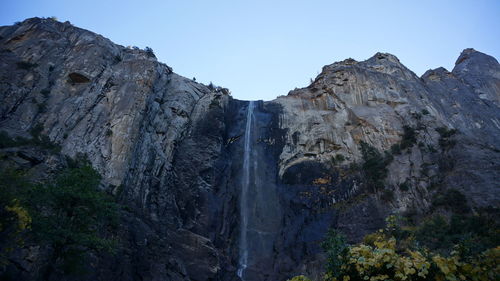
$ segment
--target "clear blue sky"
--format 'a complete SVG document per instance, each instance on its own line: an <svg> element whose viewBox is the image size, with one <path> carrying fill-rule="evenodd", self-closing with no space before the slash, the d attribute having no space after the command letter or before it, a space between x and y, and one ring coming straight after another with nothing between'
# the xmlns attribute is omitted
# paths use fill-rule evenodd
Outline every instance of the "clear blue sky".
<svg viewBox="0 0 500 281"><path fill-rule="evenodd" d="M55 16L61 21L69 20L75 25L98 33L121 45L149 46L153 48L159 60L168 64L179 74L203 82L228 87L236 98L250 100L260 99L269 100L288 93L293 88L306 86L311 78L316 76L324 65L350 57L359 60L367 59L378 51L393 53L408 67L420 76L428 69L442 66L450 70L462 49L471 47L491 55L498 59L500 55L500 1L471 0L467 1L450 0L418 1L308 1L236 0L218 1L214 0L116 1L99 0L73 1L69 0L49 1L3 0L0 5L0 25L9 25L29 17Z"/></svg>

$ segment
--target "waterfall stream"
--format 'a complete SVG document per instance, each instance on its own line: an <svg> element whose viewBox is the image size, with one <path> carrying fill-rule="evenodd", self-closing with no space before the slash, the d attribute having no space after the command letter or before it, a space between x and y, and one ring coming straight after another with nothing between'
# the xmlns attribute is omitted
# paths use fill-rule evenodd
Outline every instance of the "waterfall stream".
<svg viewBox="0 0 500 281"><path fill-rule="evenodd" d="M248 259L248 239L247 239L249 215L248 204L248 195L250 183L250 169L252 146L251 134L254 105L254 101L250 101L248 105L244 139L244 145L243 164L241 188L240 205L240 228L239 251L239 266L236 274L244 281L244 272L247 267Z"/></svg>

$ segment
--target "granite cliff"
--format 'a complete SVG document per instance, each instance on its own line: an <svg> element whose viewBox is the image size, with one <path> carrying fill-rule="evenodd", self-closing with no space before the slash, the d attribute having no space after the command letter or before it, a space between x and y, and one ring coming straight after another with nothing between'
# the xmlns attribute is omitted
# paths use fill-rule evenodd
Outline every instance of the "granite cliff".
<svg viewBox="0 0 500 281"><path fill-rule="evenodd" d="M462 51L451 73L443 68L429 70L420 78L390 54L378 53L365 61L358 62L351 59L327 65L308 87L294 90L271 101L250 103L234 99L225 88L204 85L175 74L169 66L157 61L152 51L120 46L95 33L50 19L32 18L11 26L0 27L0 131L11 137L31 138L34 127L61 151L56 152L31 145L0 148L1 166L29 171L36 178L49 178L67 163L67 159L84 155L103 177L100 188L126 207L122 211L119 231L120 247L116 255L91 253L90 274L77 277L52 273L49 280L241 280L284 280L302 272L319 278L323 256L319 243L329 228L339 229L353 242L383 226L386 215L397 213L416 219L432 211L451 212L452 206L432 203L452 189L466 197L463 213L499 206L500 138L500 66L495 58L472 49ZM28 242L9 253L9 264L0 268L0 274L16 280L35 280L46 263L50 247ZM244 203L248 208L245 235L247 260L241 266L242 188L248 188ZM373 171L363 170L364 151L378 152L384 164Z"/></svg>

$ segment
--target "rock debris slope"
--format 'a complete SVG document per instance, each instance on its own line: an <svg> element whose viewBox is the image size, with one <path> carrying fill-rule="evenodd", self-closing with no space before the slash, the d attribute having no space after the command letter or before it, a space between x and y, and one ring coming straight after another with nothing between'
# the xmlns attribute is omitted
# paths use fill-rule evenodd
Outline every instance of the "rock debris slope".
<svg viewBox="0 0 500 281"><path fill-rule="evenodd" d="M92 273L74 280L237 280L240 257L240 197L242 185L245 134L249 102L232 99L227 89L203 85L175 74L170 67L157 61L152 51L120 46L97 34L49 19L32 18L11 26L0 27L0 130L12 137L28 137L35 127L61 148L60 154L52 155L33 147L1 148L3 164L35 171L42 177L47 177L64 164L64 157L86 156L103 177L101 188L128 207L123 211L120 232L122 246L116 256L93 254ZM417 216L431 210L434 198L450 189L457 190L467 198L467 211L499 206L500 138L500 67L495 58L471 49L465 49L451 72L443 68L428 71L420 78L402 65L394 55L379 53L361 63L350 59L326 66L310 85L268 102L257 102L253 105L252 146L248 192L247 256L244 280L284 280L299 273L319 276L323 257L319 245L329 227L340 229L352 242L383 226L385 217L393 212ZM47 248L41 249L29 244L11 254L12 265L0 272L23 281L34 279L46 261ZM385 171L364 171L362 147L378 150L383 157Z"/></svg>

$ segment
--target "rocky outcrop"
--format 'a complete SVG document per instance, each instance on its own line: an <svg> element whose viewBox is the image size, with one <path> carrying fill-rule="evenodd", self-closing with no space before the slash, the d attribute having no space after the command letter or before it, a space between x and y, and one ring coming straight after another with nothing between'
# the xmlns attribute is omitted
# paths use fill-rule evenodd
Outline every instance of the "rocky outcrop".
<svg viewBox="0 0 500 281"><path fill-rule="evenodd" d="M54 20L33 18L16 25L0 28L1 48L0 84L3 100L0 110L0 128L12 137L20 136L30 138L29 131L36 127L53 142L60 146L63 154L73 157L79 154L85 155L103 176L102 189L115 195L132 208L135 218L127 219L124 226L125 248L123 255L115 260L115 269L101 266L102 274L95 277L104 280L117 270L125 274L115 276L116 280L133 280L137 278L156 280L162 276L170 276L171 280L202 280L219 273L222 261L208 233L215 233L210 226L211 221L202 217L219 214L208 205L215 203L207 199L212 193L215 167L223 145L224 119L223 107L229 100L227 92L220 89L212 89L172 73L172 69L156 60L155 56L145 51L116 45L99 35Z"/></svg>
<svg viewBox="0 0 500 281"><path fill-rule="evenodd" d="M170 67L157 61L152 51L120 46L97 34L49 19L33 18L12 26L0 27L0 130L12 137L31 138L33 130L59 148L59 152L31 145L1 149L1 165L27 169L43 179L65 165L66 157L86 156L103 177L101 188L125 205L120 230L121 248L114 257L95 253L89 266L93 273L77 280L237 280L240 215L239 207L244 139L248 102L232 99L226 89L203 85L175 74ZM350 59L326 66L310 85L268 102L256 102L252 132L253 189L249 191L250 203L248 268L244 280L284 280L300 273L320 277L322 253L319 244L329 227L339 228L352 242L383 226L385 217L392 212L414 217L435 210L447 212L446 207L433 205L434 198L450 189L463 193L467 199L466 212L500 205L497 179L500 168L500 81L500 66L494 58L467 48L460 56L452 73L441 67L418 77L399 62L394 55L379 53L361 63ZM17 249L11 258L13 266L2 269L1 273L20 280L35 279L49 250L34 244ZM362 146L377 152L384 166L380 171L366 171L361 168L364 161ZM54 280L73 277L51 276Z"/></svg>
<svg viewBox="0 0 500 281"><path fill-rule="evenodd" d="M281 127L288 129L286 141L279 163L280 176L287 176L289 171L299 170L316 162L314 169L321 180L319 169L329 170L338 155L342 161L333 165L334 169L343 170L350 164L362 162L360 142L368 143L380 151L390 152L393 159L388 166L386 189L369 196L370 200L364 200L339 214L337 226L356 240L380 225L372 221L396 210L400 212L429 210L432 199L432 187L453 188L465 193L473 207L499 206L499 198L494 195L499 187L494 178L499 170L499 109L496 104L498 63L494 58L467 48L459 58L452 73L442 68L428 71L420 78L405 67L393 55L378 53L366 61L358 62L351 59L323 67L322 73L306 88L295 90L273 101L282 105L284 113L281 119ZM346 194L336 183L330 186L334 193L332 203L352 198L352 192L358 188L354 184ZM395 152L410 133L415 144L407 145L404 152ZM457 130L452 143L447 143L442 131L445 127L449 131ZM381 198L384 193L391 194L385 201Z"/></svg>

